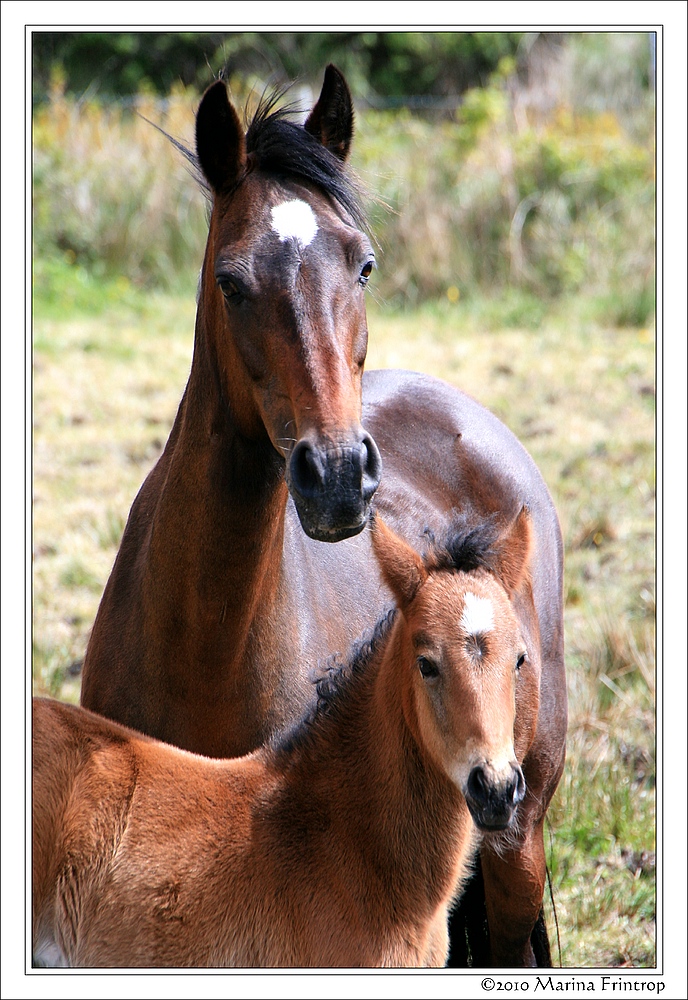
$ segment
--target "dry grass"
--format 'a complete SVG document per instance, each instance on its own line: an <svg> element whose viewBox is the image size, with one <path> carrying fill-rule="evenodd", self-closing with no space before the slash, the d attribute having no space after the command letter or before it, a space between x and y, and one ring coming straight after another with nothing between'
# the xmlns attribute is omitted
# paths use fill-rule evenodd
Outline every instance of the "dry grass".
<svg viewBox="0 0 688 1000"><path fill-rule="evenodd" d="M193 131L193 108L198 96L182 90L171 93L164 106L142 95L133 109L114 105L102 106L94 101L79 102L64 97L57 86L49 104L36 109L33 119L33 236L37 267L44 272L48 262L61 258L100 277L116 276L123 284L173 286L197 257L206 232L205 203L196 186L190 182L186 161L149 122L162 126L170 135L189 141Z"/></svg>
<svg viewBox="0 0 688 1000"><path fill-rule="evenodd" d="M64 322L46 319L36 323L34 349L34 659L37 691L54 693L67 700L78 700L78 670L83 657L87 635L116 552L131 502L166 440L190 365L194 312L194 302L154 299L138 312L116 312L105 319L93 317Z"/></svg>

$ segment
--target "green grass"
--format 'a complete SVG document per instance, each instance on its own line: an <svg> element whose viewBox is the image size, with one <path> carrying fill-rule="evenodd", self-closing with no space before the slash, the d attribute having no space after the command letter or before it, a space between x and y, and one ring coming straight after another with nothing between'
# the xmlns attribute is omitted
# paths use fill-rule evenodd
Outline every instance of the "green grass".
<svg viewBox="0 0 688 1000"><path fill-rule="evenodd" d="M405 367L439 374L491 407L522 439L540 467L558 507L566 546L565 615L570 714L567 768L549 813L549 857L564 967L646 967L655 964L655 907L654 524L654 331L593 322L587 301L561 300L554 310L536 309L522 293L502 301L439 300L413 312L391 311L371 298L369 367ZM65 297L66 308L39 287L35 300L34 385L34 691L78 701L78 670L102 589L108 577L131 502L164 445L190 368L195 307L193 296L150 295L131 285L119 300L94 284L84 299ZM554 940L554 916L548 903L548 919Z"/></svg>

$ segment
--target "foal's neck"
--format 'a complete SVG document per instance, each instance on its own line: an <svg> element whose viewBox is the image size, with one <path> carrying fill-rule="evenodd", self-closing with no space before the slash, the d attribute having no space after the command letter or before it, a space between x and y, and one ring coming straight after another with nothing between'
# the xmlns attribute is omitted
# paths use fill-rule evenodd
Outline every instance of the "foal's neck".
<svg viewBox="0 0 688 1000"><path fill-rule="evenodd" d="M352 842L356 858L364 857L368 869L389 880L386 891L390 906L399 917L419 911L419 900L426 900L429 914L452 893L472 835L472 826L465 801L456 786L436 767L412 734L413 712L403 676L409 665L404 663L397 620L385 642L364 666L345 681L343 690L334 698L330 714L319 721L312 740L307 741L293 788L295 796L307 794L312 808L312 794L328 797L333 828L332 841L338 852L342 843Z"/></svg>

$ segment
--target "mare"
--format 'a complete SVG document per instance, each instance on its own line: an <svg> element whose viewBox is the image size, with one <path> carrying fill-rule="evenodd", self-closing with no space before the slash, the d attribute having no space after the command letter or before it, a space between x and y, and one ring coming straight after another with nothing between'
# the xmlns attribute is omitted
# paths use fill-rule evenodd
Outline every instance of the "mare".
<svg viewBox="0 0 688 1000"><path fill-rule="evenodd" d="M530 520L526 510L499 532L493 521L452 532L444 546L433 546L425 559L380 521L375 522L372 547L397 606L379 621L372 636L343 666L334 662L316 684L321 706L285 736L243 758L220 761L178 750L80 708L49 701L34 701L33 852L34 962L74 967L442 967L448 952L447 912L474 852L476 827L492 838L508 835L526 791L520 763L533 733L515 744L516 689L528 654L511 598L530 566Z"/></svg>
<svg viewBox="0 0 688 1000"><path fill-rule="evenodd" d="M401 371L363 372L367 345L365 288L375 263L358 196L345 165L353 136L353 108L347 85L335 67L328 67L319 99L302 127L272 101L263 101L245 134L222 80L207 89L196 115L196 152L186 154L198 166L213 202L200 281L193 356L189 379L165 449L135 499L92 631L82 674L82 706L186 750L214 757L242 756L297 721L314 698L307 667L348 646L377 620L390 597L364 531L373 498L385 521L414 546L427 528L440 537L458 511L482 521L494 514L512 520L525 504L531 513L535 559L513 600L529 655L519 684L517 726L536 733L522 764L529 790L509 849L483 846L473 891L466 892L452 921L452 964L526 966L551 964L541 909L546 875L543 835L545 812L563 769L567 713L563 650L562 545L557 515L540 473L513 433L477 402L438 379Z"/></svg>

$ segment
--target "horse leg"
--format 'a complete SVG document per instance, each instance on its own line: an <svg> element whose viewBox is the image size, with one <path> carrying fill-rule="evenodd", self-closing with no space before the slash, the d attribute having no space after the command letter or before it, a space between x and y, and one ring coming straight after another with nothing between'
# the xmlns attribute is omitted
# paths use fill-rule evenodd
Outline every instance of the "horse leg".
<svg viewBox="0 0 688 1000"><path fill-rule="evenodd" d="M447 968L489 967L492 963L490 949L490 942L484 886L479 857L473 874L464 887L463 893L450 912L448 925L449 935L449 953L447 963ZM551 954L543 907L541 909L531 935L531 944L537 968L552 968Z"/></svg>
<svg viewBox="0 0 688 1000"><path fill-rule="evenodd" d="M549 939L545 920L544 907L542 907L539 914L538 919L531 933L531 944L536 962L537 968L551 968L553 964L552 961Z"/></svg>
<svg viewBox="0 0 688 1000"><path fill-rule="evenodd" d="M481 850L481 858L489 932L491 965L498 967L537 967L544 963L551 966L551 957L544 920L543 898L546 881L546 866L543 835L544 816L536 825L526 828L512 847L500 848L498 853L485 841Z"/></svg>
<svg viewBox="0 0 688 1000"><path fill-rule="evenodd" d="M450 912L448 928L449 932L449 952L447 968L486 967L490 965L489 936L485 895L480 858L477 854L470 879L464 884L461 895Z"/></svg>

